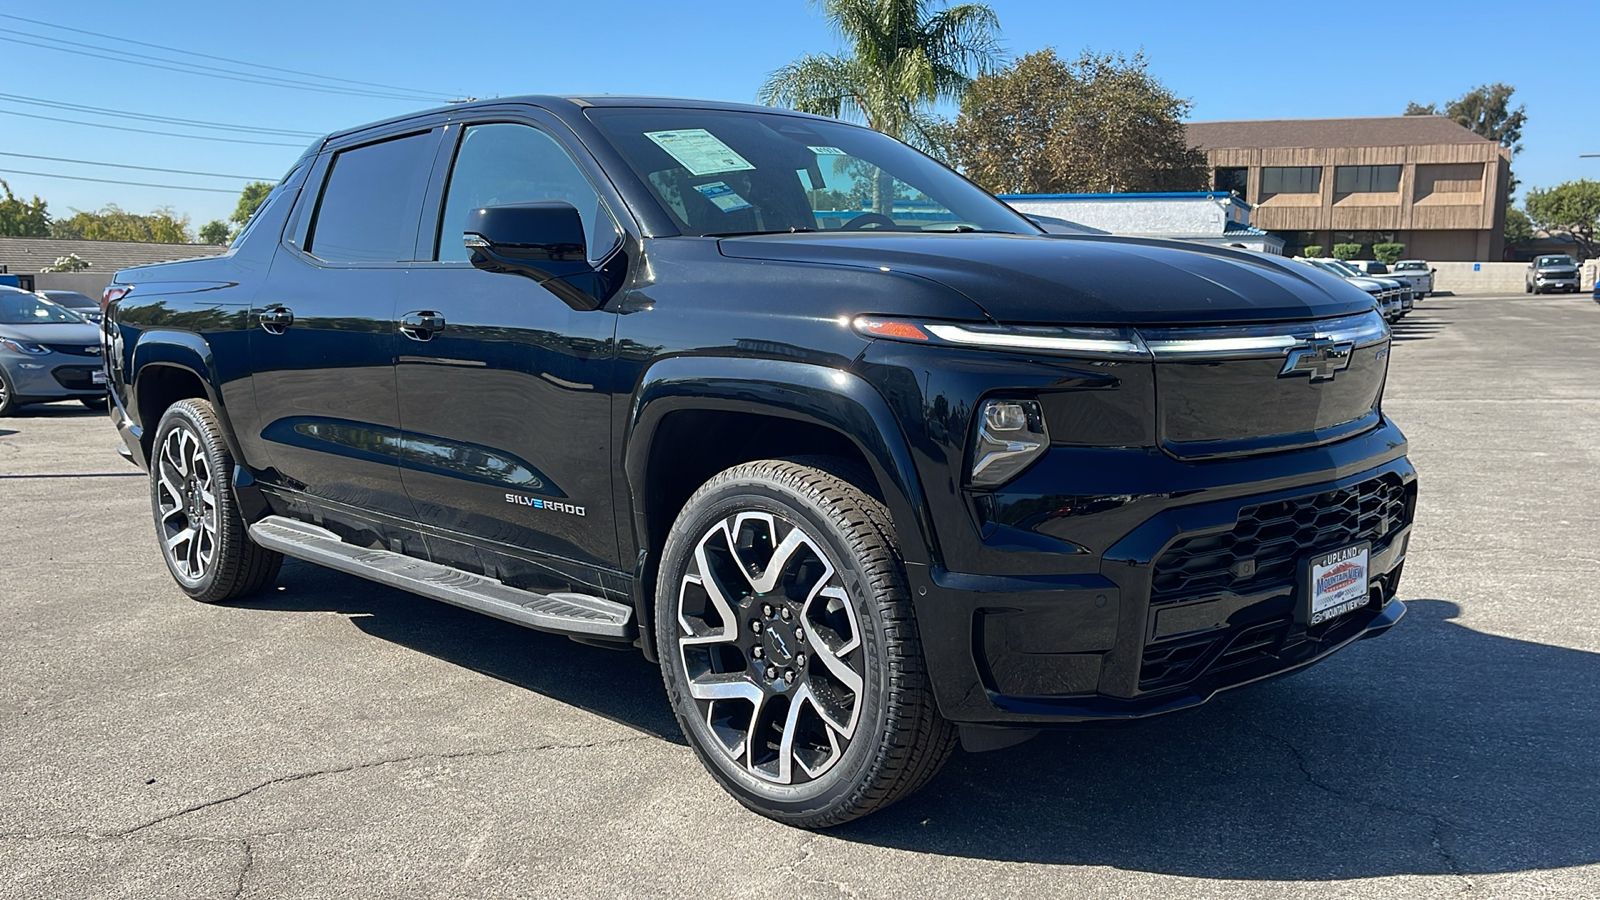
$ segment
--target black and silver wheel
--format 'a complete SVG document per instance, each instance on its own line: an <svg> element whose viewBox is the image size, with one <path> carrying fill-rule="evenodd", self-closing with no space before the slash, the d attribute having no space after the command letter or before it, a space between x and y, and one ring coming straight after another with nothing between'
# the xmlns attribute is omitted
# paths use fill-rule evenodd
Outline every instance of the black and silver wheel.
<svg viewBox="0 0 1600 900"><path fill-rule="evenodd" d="M202 400L184 400L169 408L159 422L151 460L151 503L160 545L167 567L185 593L201 602L219 602L249 595L274 579L281 565L282 555L253 544L236 508L228 481L234 465L209 402Z"/></svg>
<svg viewBox="0 0 1600 900"><path fill-rule="evenodd" d="M851 820L901 799L935 775L953 749L956 731L938 715L925 675L918 634L887 514L879 503L848 482L804 460L747 463L717 475L688 501L666 541L657 593L657 633L664 679L680 724L708 770L743 804L767 816L802 827L823 827Z"/></svg>
<svg viewBox="0 0 1600 900"><path fill-rule="evenodd" d="M14 390L4 371L0 369L0 416L8 416L14 414L20 405L17 401Z"/></svg>

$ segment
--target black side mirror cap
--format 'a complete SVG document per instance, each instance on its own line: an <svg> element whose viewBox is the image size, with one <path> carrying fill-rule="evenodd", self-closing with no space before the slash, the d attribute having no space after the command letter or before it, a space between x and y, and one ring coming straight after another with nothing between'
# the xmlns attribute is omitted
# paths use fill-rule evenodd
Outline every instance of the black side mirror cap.
<svg viewBox="0 0 1600 900"><path fill-rule="evenodd" d="M533 279L574 309L589 310L597 308L603 299L564 280L596 273L587 259L585 228L581 216L572 204L561 201L542 201L490 206L472 210L463 233L463 242L470 251L472 266L490 272L522 275Z"/></svg>

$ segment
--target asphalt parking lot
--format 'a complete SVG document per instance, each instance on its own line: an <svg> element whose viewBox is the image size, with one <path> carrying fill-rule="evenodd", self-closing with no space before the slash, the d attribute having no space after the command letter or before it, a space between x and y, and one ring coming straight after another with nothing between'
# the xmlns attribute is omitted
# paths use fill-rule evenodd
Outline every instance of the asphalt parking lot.
<svg viewBox="0 0 1600 900"><path fill-rule="evenodd" d="M821 835L791 830L744 811L705 775L675 727L654 667L636 655L582 646L295 562L287 563L275 589L236 607L208 607L185 600L163 570L149 521L146 481L112 452L115 436L105 416L62 403L0 420L0 876L0 897L758 897L1594 897L1600 894L1600 359L1600 306L1586 296L1432 297L1398 328L1386 407L1408 433L1423 489L1402 595L1411 612L1397 628L1297 676L1225 695L1200 710L1136 726L1053 733L1007 751L958 757L925 791L879 815Z"/></svg>

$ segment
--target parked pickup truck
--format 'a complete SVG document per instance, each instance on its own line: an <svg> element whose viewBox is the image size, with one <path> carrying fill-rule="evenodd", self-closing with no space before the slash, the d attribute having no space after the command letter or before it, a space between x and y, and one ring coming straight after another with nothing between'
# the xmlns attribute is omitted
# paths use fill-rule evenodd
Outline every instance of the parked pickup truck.
<svg viewBox="0 0 1600 900"><path fill-rule="evenodd" d="M587 643L636 648L660 665L668 699L688 740L714 778L750 809L800 827L834 826L899 800L932 778L957 744L992 750L1048 726L1149 717L1199 705L1219 691L1299 669L1394 625L1417 488L1405 437L1381 407L1392 336L1367 293L1330 274L1256 253L1128 237L1049 235L962 177L887 136L838 121L762 107L608 96L500 98L420 113L328 135L297 160L225 255L120 271L104 296L113 417L130 459L148 470L153 521L166 564L181 590L204 603L237 600L272 583L286 555Z"/></svg>
<svg viewBox="0 0 1600 900"><path fill-rule="evenodd" d="M1525 273L1525 293L1543 294L1550 291L1577 292L1581 289L1581 279L1579 265L1572 256L1562 255L1541 255L1531 261Z"/></svg>
<svg viewBox="0 0 1600 900"><path fill-rule="evenodd" d="M1406 281L1413 289L1415 299L1420 299L1433 293L1433 277L1436 272L1426 260L1400 260L1395 263L1392 270L1392 276Z"/></svg>

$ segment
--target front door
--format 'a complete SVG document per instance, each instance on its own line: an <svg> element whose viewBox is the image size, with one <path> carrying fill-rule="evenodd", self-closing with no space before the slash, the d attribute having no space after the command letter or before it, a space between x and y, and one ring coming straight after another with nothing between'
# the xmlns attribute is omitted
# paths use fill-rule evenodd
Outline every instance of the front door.
<svg viewBox="0 0 1600 900"><path fill-rule="evenodd" d="M300 196L308 208L295 212L254 309L250 341L254 390L260 411L260 433L273 467L259 476L264 482L303 494L309 500L410 518L414 512L399 477L400 425L394 366L397 338L394 324L414 248L421 207L439 135L424 131L341 150L318 162Z"/></svg>
<svg viewBox="0 0 1600 900"><path fill-rule="evenodd" d="M561 199L574 205L585 220L592 259L607 258L620 244L619 228L590 181L559 140L525 121L451 125L440 160L453 158L436 207L439 223L430 261L417 263L408 275L400 317L396 372L405 442L401 475L421 522L455 533L483 552L476 555L488 573L533 590L590 589L599 585L577 573L618 567L612 497L610 374L613 370L615 315L605 310L577 311L528 278L473 269L460 237L470 209L504 203ZM472 564L433 536L435 559L455 554L457 564Z"/></svg>

